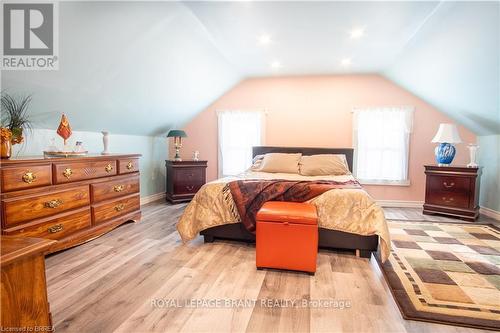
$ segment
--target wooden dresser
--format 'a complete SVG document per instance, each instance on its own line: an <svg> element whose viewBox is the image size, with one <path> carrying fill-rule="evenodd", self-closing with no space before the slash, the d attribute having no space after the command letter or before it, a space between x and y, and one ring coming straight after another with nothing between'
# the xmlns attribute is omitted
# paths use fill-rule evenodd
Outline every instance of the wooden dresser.
<svg viewBox="0 0 500 333"><path fill-rule="evenodd" d="M1 331L24 332L48 332L53 331L52 322L48 300L45 272L45 255L56 241L46 239L10 236L1 236L1 253L0 257L1 267L1 310L0 315Z"/></svg>
<svg viewBox="0 0 500 333"><path fill-rule="evenodd" d="M457 217L466 220L473 221L479 216L479 185L481 172L480 168L457 167L453 166L446 167L442 167L434 165L425 165L426 183L426 187L425 200L423 214L435 214L437 213Z"/></svg>
<svg viewBox="0 0 500 333"><path fill-rule="evenodd" d="M206 175L207 161L195 161L191 160L185 161L178 161L166 160L166 198L169 203L176 203L190 201L196 193L206 182Z"/></svg>
<svg viewBox="0 0 500 333"><path fill-rule="evenodd" d="M52 239L58 242L50 248L50 253L79 244L99 236L128 221L139 221L141 216L140 205L139 154L131 155L104 155L74 158L46 159L42 157L34 158L2 160L0 167L0 186L1 190L0 201L2 234Z"/></svg>

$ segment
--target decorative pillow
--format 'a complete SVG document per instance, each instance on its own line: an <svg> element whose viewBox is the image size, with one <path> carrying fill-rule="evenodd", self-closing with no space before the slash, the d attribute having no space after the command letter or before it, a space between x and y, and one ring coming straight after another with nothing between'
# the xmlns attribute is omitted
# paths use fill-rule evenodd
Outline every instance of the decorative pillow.
<svg viewBox="0 0 500 333"><path fill-rule="evenodd" d="M318 154L320 155L302 156L300 160L300 174L306 176L334 175L350 175L351 173L348 166L346 158L344 154Z"/></svg>
<svg viewBox="0 0 500 333"><path fill-rule="evenodd" d="M257 155L253 158L252 162L252 166L250 168L251 171L259 171L260 168L262 164L262 161L265 155L263 154L259 155Z"/></svg>
<svg viewBox="0 0 500 333"><path fill-rule="evenodd" d="M275 173L292 173L296 174L299 173L299 162L302 154L298 153L294 154L280 153L269 153L265 154L260 167L257 171Z"/></svg>

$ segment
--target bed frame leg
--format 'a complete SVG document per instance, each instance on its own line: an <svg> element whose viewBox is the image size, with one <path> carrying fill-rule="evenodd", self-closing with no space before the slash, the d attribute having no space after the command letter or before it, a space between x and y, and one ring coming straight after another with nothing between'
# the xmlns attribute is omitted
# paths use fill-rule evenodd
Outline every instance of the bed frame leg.
<svg viewBox="0 0 500 333"><path fill-rule="evenodd" d="M357 257L366 258L370 259L371 257L372 251L368 250L361 250L357 249L356 251L356 255Z"/></svg>
<svg viewBox="0 0 500 333"><path fill-rule="evenodd" d="M214 236L210 235L203 235L204 239L204 243L213 243L214 241Z"/></svg>

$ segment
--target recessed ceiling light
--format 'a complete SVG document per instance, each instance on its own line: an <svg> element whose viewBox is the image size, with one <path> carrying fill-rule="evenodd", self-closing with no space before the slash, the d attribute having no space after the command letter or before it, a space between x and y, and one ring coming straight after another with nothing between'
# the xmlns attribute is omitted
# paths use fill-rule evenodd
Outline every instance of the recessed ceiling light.
<svg viewBox="0 0 500 333"><path fill-rule="evenodd" d="M341 64L342 66L347 67L351 65L352 63L352 62L351 58L345 58L341 60Z"/></svg>
<svg viewBox="0 0 500 333"><path fill-rule="evenodd" d="M365 33L365 29L363 28L356 28L352 30L351 29L350 36L353 39L357 39L361 38L364 34Z"/></svg>
<svg viewBox="0 0 500 333"><path fill-rule="evenodd" d="M270 44L272 40L270 35L264 34L258 37L258 39L259 43L263 45L265 45Z"/></svg>
<svg viewBox="0 0 500 333"><path fill-rule="evenodd" d="M277 61L273 61L271 64L271 67L274 69L278 69L282 67L282 66L281 62Z"/></svg>

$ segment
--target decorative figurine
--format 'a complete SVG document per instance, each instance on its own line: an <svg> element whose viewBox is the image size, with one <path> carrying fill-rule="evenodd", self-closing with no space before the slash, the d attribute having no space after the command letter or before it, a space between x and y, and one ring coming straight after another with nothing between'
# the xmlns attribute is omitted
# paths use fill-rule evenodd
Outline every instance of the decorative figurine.
<svg viewBox="0 0 500 333"><path fill-rule="evenodd" d="M44 153L44 157L49 158L74 157L85 156L88 152L84 150L82 145L80 141L77 142L74 148L70 147L67 140L72 134L72 130L68 119L65 114L63 114L59 125L57 130L57 134L63 138L64 142L64 146L62 150L63 151L59 151L55 144L55 139L51 139L50 145Z"/></svg>
<svg viewBox="0 0 500 333"><path fill-rule="evenodd" d="M71 126L70 125L68 119L64 113L63 112L59 126L57 130L57 134L61 136L63 138L64 142L64 150L67 151L67 140L72 134Z"/></svg>
<svg viewBox="0 0 500 333"><path fill-rule="evenodd" d="M101 132L103 135L103 143L104 149L101 154L103 155L107 155L110 154L109 149L108 151L109 143L109 132L107 131L103 131Z"/></svg>

